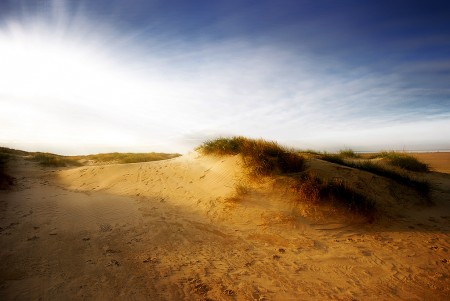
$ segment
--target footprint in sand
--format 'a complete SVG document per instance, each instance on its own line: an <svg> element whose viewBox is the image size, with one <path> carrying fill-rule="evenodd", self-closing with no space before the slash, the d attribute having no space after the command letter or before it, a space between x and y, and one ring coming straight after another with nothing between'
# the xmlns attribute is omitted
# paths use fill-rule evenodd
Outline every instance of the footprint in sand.
<svg viewBox="0 0 450 301"><path fill-rule="evenodd" d="M236 294L233 290L229 289L225 289L223 292L224 295L231 296L235 296Z"/></svg>
<svg viewBox="0 0 450 301"><path fill-rule="evenodd" d="M143 263L159 263L159 259L156 257L149 257L144 260L143 259Z"/></svg>
<svg viewBox="0 0 450 301"><path fill-rule="evenodd" d="M113 259L106 265L107 267L112 266L120 266L120 264L117 260Z"/></svg>
<svg viewBox="0 0 450 301"><path fill-rule="evenodd" d="M109 224L101 224L100 227L100 231L103 232L107 232L112 231L112 226Z"/></svg>
<svg viewBox="0 0 450 301"><path fill-rule="evenodd" d="M193 289L194 293L201 295L206 295L210 289L208 285L205 284L198 279L195 279L195 280L190 283L192 283L194 284L194 288Z"/></svg>
<svg viewBox="0 0 450 301"><path fill-rule="evenodd" d="M259 291L256 291L252 293L252 296L253 300L257 301L261 301L266 300L265 296L260 293Z"/></svg>

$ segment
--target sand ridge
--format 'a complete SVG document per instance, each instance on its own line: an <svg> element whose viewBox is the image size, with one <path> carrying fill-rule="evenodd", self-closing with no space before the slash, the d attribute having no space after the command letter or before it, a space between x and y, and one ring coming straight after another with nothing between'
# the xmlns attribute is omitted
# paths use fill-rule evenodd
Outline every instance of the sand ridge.
<svg viewBox="0 0 450 301"><path fill-rule="evenodd" d="M449 281L450 271L450 212L449 208L450 178L444 174L432 174L428 176L434 183L433 197L436 206L402 206L402 202L392 202L395 208L402 208L374 225L365 224L355 219L330 218L316 219L305 217L281 179L251 182L247 179L239 156L205 157L194 152L186 156L159 162L80 167L60 170L41 168L33 163L19 159L11 163L11 172L20 182L14 190L0 192L1 262L0 294L7 300L21 299L68 300L251 300L444 300L450 291ZM327 162L311 161L309 165L314 172L350 178L363 186L372 185L373 193L380 193L380 199L393 199L388 183L366 174L343 169ZM237 186L246 187L246 193L236 198Z"/></svg>

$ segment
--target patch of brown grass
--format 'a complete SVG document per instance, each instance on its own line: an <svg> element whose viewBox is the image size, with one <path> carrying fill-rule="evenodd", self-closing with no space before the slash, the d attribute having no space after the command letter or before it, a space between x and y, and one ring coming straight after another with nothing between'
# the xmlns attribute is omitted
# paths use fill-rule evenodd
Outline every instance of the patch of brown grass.
<svg viewBox="0 0 450 301"><path fill-rule="evenodd" d="M375 204L372 200L356 191L352 186L342 179L334 179L329 181L325 181L312 174L307 173L301 176L293 187L298 196L298 201L314 206L319 206L325 203L331 204L349 211L363 215L370 221L374 220L376 212Z"/></svg>
<svg viewBox="0 0 450 301"><path fill-rule="evenodd" d="M261 139L251 139L240 136L228 138L220 138L212 140L208 140L196 149L205 154L232 155L241 154L245 164L251 171L252 175L259 176L269 175L277 173L294 173L303 171L304 167L304 158L294 151L281 146L277 143L273 141L268 141Z"/></svg>

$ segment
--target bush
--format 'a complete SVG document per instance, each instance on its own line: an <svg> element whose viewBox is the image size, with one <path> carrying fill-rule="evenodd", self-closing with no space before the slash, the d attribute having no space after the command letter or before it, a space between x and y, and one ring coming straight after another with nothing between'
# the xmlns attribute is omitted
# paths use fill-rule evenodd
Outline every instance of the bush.
<svg viewBox="0 0 450 301"><path fill-rule="evenodd" d="M301 172L304 168L304 159L300 155L281 146L275 142L271 141L266 141L262 139L251 139L239 136L230 138L220 138L206 141L196 149L205 154L232 155L241 154L245 164L251 170L254 175L268 175L276 172L287 173Z"/></svg>

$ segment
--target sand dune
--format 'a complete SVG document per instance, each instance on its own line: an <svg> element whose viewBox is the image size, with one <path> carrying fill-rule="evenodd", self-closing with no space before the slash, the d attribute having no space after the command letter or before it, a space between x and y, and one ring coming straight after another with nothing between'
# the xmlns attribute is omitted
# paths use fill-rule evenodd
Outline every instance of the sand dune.
<svg viewBox="0 0 450 301"><path fill-rule="evenodd" d="M382 218L372 224L334 208L315 208L298 204L287 179L279 177L254 181L247 179L240 156L209 157L193 153L178 158L156 162L79 167L53 170L19 158L9 163L9 171L17 180L17 186L10 191L0 191L0 232L1 236L0 265L0 294L3 300L288 300L446 300L450 291L450 203L450 174L432 172L426 176L433 184L432 198L434 206L423 205L416 194L387 180L368 173L312 159L307 162L309 170L324 177L344 177L360 190L370 193L384 210Z"/></svg>

